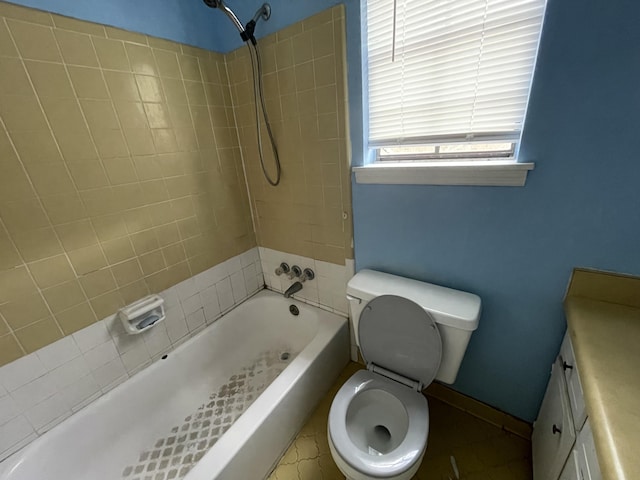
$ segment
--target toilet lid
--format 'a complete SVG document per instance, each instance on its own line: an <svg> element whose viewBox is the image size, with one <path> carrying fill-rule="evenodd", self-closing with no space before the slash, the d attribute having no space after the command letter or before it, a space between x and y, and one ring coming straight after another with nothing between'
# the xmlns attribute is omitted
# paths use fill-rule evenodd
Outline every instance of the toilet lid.
<svg viewBox="0 0 640 480"><path fill-rule="evenodd" d="M439 369L442 355L442 344L438 328L432 316L421 307L412 301L395 295L384 295L375 298L367 304L360 316L358 330L361 352L367 364L372 363L412 380L420 381L425 387L433 381Z"/></svg>

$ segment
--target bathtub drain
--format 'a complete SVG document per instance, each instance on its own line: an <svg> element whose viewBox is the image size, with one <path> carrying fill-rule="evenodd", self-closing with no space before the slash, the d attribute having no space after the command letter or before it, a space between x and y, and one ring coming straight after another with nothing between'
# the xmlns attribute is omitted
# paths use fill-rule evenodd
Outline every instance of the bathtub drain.
<svg viewBox="0 0 640 480"><path fill-rule="evenodd" d="M280 357L281 360L285 361L289 359L290 357L290 353L288 352L283 352Z"/></svg>

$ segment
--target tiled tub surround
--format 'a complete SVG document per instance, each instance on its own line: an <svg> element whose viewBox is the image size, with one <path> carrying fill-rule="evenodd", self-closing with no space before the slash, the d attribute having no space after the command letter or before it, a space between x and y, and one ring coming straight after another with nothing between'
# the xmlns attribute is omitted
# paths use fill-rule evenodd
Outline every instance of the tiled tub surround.
<svg viewBox="0 0 640 480"><path fill-rule="evenodd" d="M259 242L265 246L340 265L353 256L350 189L345 100L344 11L339 5L261 40L265 69L265 89L284 168L282 183L277 189L267 187L258 166L247 58L244 50L222 55L150 37L0 2L0 167L3 173L0 179L0 365L15 360L113 313L119 307L152 292L160 291L256 245L238 140L242 141ZM232 77L233 93L229 87L228 68Z"/></svg>
<svg viewBox="0 0 640 480"><path fill-rule="evenodd" d="M0 2L0 197L0 366L35 351L116 312L117 308L153 292L159 292L255 246L254 236L224 56L188 46Z"/></svg>
<svg viewBox="0 0 640 480"><path fill-rule="evenodd" d="M283 170L281 183L276 189L269 186L263 176L257 148L252 75L248 49L243 47L227 55L227 63L239 136L249 184L258 245L331 263L343 265L345 258L354 259L352 244L351 191L346 92L345 15L343 5L338 5L259 40L264 72L264 90L267 108L278 148ZM263 125L265 163L269 171L274 172L273 156L266 131Z"/></svg>
<svg viewBox="0 0 640 480"><path fill-rule="evenodd" d="M346 363L348 335L346 319L263 290L171 353L168 358L157 362L40 438L0 466L0 477L4 480L29 480L45 477L49 480L106 480L135 478L209 480L265 478L318 402L327 391ZM301 313L297 316L291 315L288 308L293 301ZM247 461L247 452L251 452L251 461Z"/></svg>
<svg viewBox="0 0 640 480"><path fill-rule="evenodd" d="M346 285L354 274L354 261L346 258L345 265L338 265L311 258L270 249L269 248L259 247L260 260L266 286L275 291L282 293L298 280L297 276L291 279L285 274L278 276L275 271L283 261L291 267L297 264L301 269L310 268L315 272L315 279L303 282L303 289L296 293L293 297L311 305L316 306L343 316L348 316L348 305L346 297Z"/></svg>
<svg viewBox="0 0 640 480"><path fill-rule="evenodd" d="M148 331L137 335L127 335L118 319L113 315L0 368L0 461L111 390L205 328L209 324L263 287L262 270L257 248L253 248L170 288L161 293L165 300L167 319Z"/></svg>
<svg viewBox="0 0 640 480"><path fill-rule="evenodd" d="M259 247L260 258L266 287L281 294L295 282L297 278L289 279L286 274L276 275L275 271L283 261L291 266L296 265L302 268L311 268L315 274L315 279L304 282L302 290L293 295L295 299L334 313L338 315L348 317L349 313L349 307L346 295L346 285L355 273L353 259L345 259L345 266L261 247ZM353 361L358 362L358 349L352 329L350 327L350 356Z"/></svg>
<svg viewBox="0 0 640 480"><path fill-rule="evenodd" d="M251 195L259 243L296 255L263 250L263 263L269 263L268 287L281 292L289 286L284 278L274 277L272 265L285 261L314 269L317 275L295 298L345 316L344 284L353 273L351 207L346 122L343 7L332 8L260 41L265 63L265 89L284 168L282 185L268 189L257 164L248 63L243 49L225 56L143 35L0 2L0 257L0 368L0 418L0 458L16 450L146 366L264 284L261 264L255 252L233 258L256 245L249 201ZM150 293L165 291L168 313L167 321L136 337L124 337L113 317L118 308ZM246 164L249 190L245 181L242 156Z"/></svg>

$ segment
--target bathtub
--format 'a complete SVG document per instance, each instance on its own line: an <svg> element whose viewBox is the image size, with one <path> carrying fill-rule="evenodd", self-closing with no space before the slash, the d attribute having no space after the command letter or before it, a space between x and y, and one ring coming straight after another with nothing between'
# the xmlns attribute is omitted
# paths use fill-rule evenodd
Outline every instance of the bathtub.
<svg viewBox="0 0 640 480"><path fill-rule="evenodd" d="M202 332L157 362L68 419L0 464L0 480L145 480L184 479L188 480L237 479L255 480L267 476L312 411L348 361L349 337L347 319L267 291L263 290L228 313Z"/></svg>

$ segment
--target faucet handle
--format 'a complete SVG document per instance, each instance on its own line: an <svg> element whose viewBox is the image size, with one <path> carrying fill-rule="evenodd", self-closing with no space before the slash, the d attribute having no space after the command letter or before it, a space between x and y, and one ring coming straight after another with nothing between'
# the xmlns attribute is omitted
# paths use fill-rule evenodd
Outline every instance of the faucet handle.
<svg viewBox="0 0 640 480"><path fill-rule="evenodd" d="M275 274L278 276L282 275L283 273L287 274L290 272L290 268L288 264L284 262L283 261L277 269L276 267Z"/></svg>
<svg viewBox="0 0 640 480"><path fill-rule="evenodd" d="M308 268L305 268L301 276L300 275L300 280L301 282L305 282L307 280L312 280L315 278L315 274L312 269Z"/></svg>
<svg viewBox="0 0 640 480"><path fill-rule="evenodd" d="M295 277L299 277L302 275L302 271L300 267L296 265L294 265L288 274L289 279L294 279Z"/></svg>

